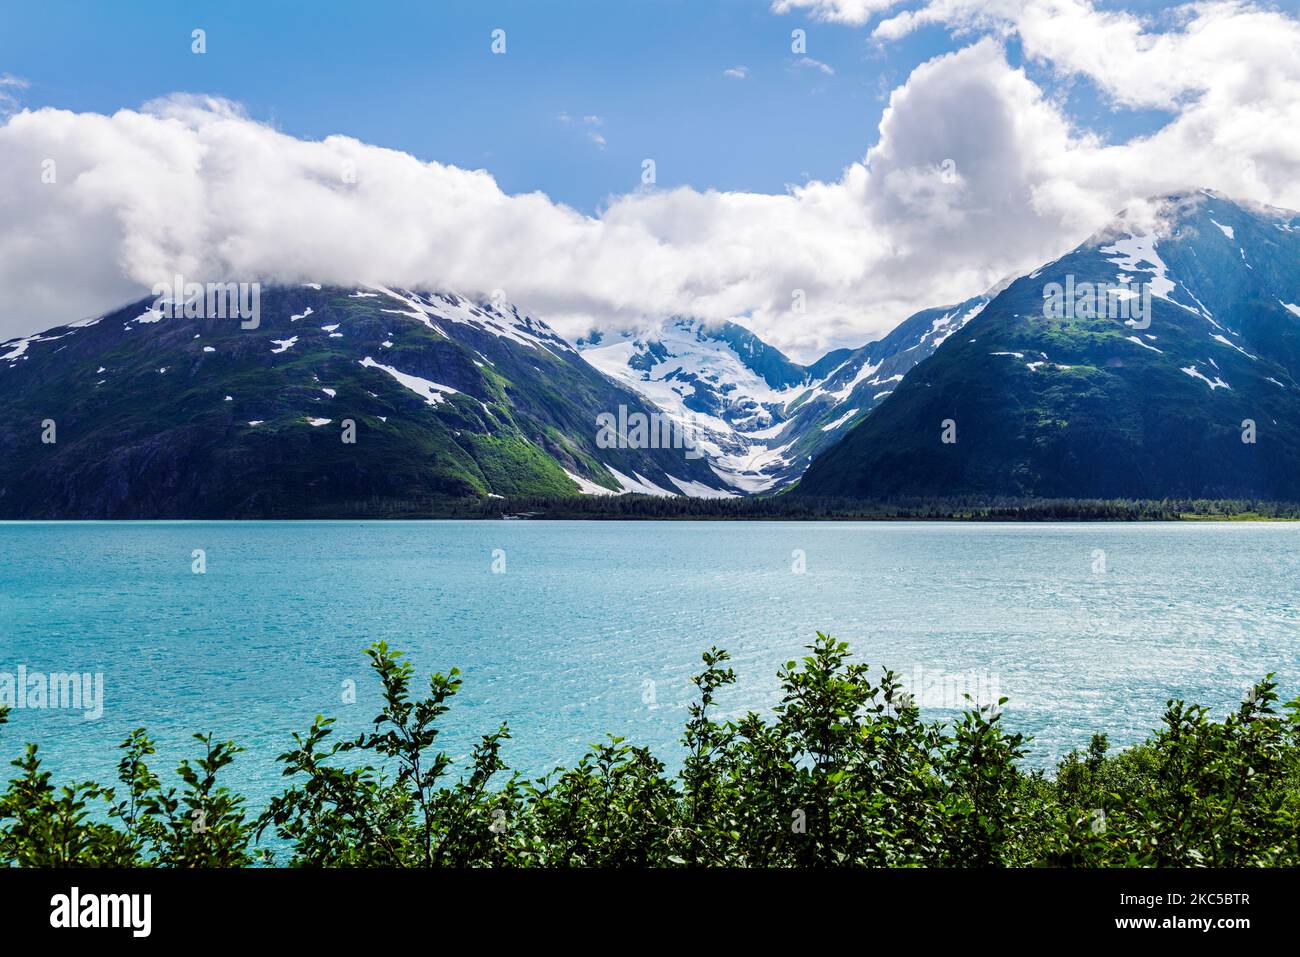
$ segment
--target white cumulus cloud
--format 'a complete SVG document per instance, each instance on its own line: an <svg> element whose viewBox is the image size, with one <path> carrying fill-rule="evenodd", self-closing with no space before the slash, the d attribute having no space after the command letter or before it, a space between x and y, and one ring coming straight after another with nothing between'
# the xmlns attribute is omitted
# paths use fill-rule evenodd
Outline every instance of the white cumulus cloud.
<svg viewBox="0 0 1300 957"><path fill-rule="evenodd" d="M1203 185L1246 199L1300 208L1300 22L1241 2L1201 4L1164 26L1096 10L1079 0L1022 0L1007 18L975 24L972 4L940 0L922 8L970 35L962 48L919 65L888 98L876 145L833 180L807 182L777 194L649 188L611 199L598 215L586 215L538 193L506 195L489 173L432 162L340 135L309 142L278 131L219 99L179 95L109 116L50 109L14 113L0 129L0 339L101 313L180 273L191 281L370 282L488 295L497 289L568 336L680 314L739 321L799 359L881 335L912 311L969 297L1011 272L1033 269L1086 237L1120 209L1146 196ZM1002 38L1016 32L1026 56L1096 85L1118 105L1160 106L1170 117L1155 133L1115 144L1073 122L1055 98L1007 60ZM1108 40L1134 61L1087 55ZM802 315L790 309L799 290L808 304Z"/></svg>
<svg viewBox="0 0 1300 957"><path fill-rule="evenodd" d="M774 13L808 12L816 19L825 21L857 25L865 24L875 15L898 4L902 0L774 0L771 7Z"/></svg>

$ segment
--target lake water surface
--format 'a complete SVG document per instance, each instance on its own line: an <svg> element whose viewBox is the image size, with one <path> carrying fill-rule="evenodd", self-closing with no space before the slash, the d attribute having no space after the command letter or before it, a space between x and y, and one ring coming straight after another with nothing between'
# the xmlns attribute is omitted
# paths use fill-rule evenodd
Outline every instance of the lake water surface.
<svg viewBox="0 0 1300 957"><path fill-rule="evenodd" d="M466 681L445 724L444 748L457 757L503 720L512 728L505 759L531 775L573 761L608 731L651 746L672 765L700 651L713 644L730 650L739 681L721 701L726 712L769 709L779 699L775 671L822 630L850 642L860 660L894 668L944 717L963 690L1006 695L1006 723L1035 736L1029 763L1042 767L1102 729L1119 745L1142 739L1173 695L1227 710L1264 673L1276 671L1289 698L1300 689L1300 526L1285 524L1027 524L441 521L280 523L0 523L0 672L103 672L103 717L89 721L73 710L17 710L0 733L0 753L9 761L26 741L37 741L57 775L112 779L122 736L143 725L160 741L156 772L195 752L189 733L208 730L245 746L228 780L259 803L283 785L273 758L317 713L334 714L345 732L361 731L376 712L377 695L361 650L380 638L408 652L420 675L458 665ZM206 574L192 573L194 549L206 554ZM357 683L357 704L341 701L349 681Z"/></svg>

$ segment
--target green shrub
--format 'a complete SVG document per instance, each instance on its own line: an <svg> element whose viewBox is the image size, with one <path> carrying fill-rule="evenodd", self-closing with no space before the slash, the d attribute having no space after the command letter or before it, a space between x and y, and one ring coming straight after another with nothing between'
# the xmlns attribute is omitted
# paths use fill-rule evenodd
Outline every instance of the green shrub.
<svg viewBox="0 0 1300 957"><path fill-rule="evenodd" d="M33 744L12 764L20 771L0 797L0 865L234 867L261 862L312 867L578 867L1109 866L1240 867L1300 865L1300 700L1283 707L1270 675L1233 714L1214 722L1204 707L1169 701L1162 728L1138 746L1111 755L1106 735L1096 734L1086 752L1065 755L1052 776L1021 769L1029 739L1002 729L1000 707L970 707L951 722L925 721L895 674L851 662L848 646L820 633L804 658L781 668L782 698L770 718L753 713L723 722L712 716L719 692L736 681L725 651L706 651L682 740L687 757L676 775L646 749L612 736L570 767L531 781L509 772L499 754L510 733L505 726L482 738L453 782L451 757L437 749L440 722L462 684L458 672L431 675L423 697L412 693L413 666L381 642L366 651L382 688L383 706L368 732L349 740L335 740L332 719L319 716L279 759L289 783L255 819L246 815L244 799L218 782L241 749L199 734L203 756L176 769L181 788L166 788L146 763L155 746L141 728L124 740L116 787L81 781L55 790ZM273 853L253 846L270 831L283 849Z"/></svg>

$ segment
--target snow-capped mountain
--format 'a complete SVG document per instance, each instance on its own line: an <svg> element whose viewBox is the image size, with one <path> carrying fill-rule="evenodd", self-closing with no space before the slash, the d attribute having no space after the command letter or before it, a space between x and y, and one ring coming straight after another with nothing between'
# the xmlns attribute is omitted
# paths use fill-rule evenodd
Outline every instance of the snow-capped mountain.
<svg viewBox="0 0 1300 957"><path fill-rule="evenodd" d="M418 514L432 502L485 496L643 493L713 497L776 491L798 480L798 493L829 496L974 495L1300 498L1300 215L1201 191L1168 196L1126 214L1055 262L963 303L916 313L880 340L800 365L737 324L674 319L639 333L587 337L575 346L515 307L442 292L309 286L263 288L257 324L177 313L151 298L102 316L0 344L0 517L219 517ZM1054 298L1081 296L1100 295L1098 308L1052 312ZM956 442L941 441L941 423L955 422Z"/></svg>
<svg viewBox="0 0 1300 957"><path fill-rule="evenodd" d="M1300 213L1238 202L1207 189L1161 197L1128 211L1066 255L1007 286L956 336L950 337L872 416L814 462L799 485L800 494L878 497L905 495L1022 495L1076 497L1247 497L1300 500Z"/></svg>
<svg viewBox="0 0 1300 957"><path fill-rule="evenodd" d="M674 319L649 332L591 337L578 342L583 358L611 378L639 392L692 434L716 474L738 492L761 492L775 484L767 464L780 461L781 452L771 442L788 420L786 409L808 385L808 371L733 322L710 326L698 320Z"/></svg>
<svg viewBox="0 0 1300 957"><path fill-rule="evenodd" d="M817 363L826 370L821 377L814 379L787 410L791 420L778 439L786 444L785 463L779 477L779 485L798 479L812 461L890 396L911 370L980 313L997 289L957 304L923 310L907 318L884 337L839 357L833 353Z"/></svg>
<svg viewBox="0 0 1300 957"><path fill-rule="evenodd" d="M694 432L715 473L740 493L774 490L798 478L812 459L889 395L906 373L975 316L997 290L956 305L925 310L910 317L884 338L856 349L838 349L808 366L799 365L736 323L708 324L698 320L675 318L650 329L618 335L594 335L577 343L584 358L612 378L636 390Z"/></svg>
<svg viewBox="0 0 1300 957"><path fill-rule="evenodd" d="M170 303L146 299L108 315L0 344L0 515L8 517L233 517L411 513L428 501L496 495L648 492L655 494L728 495L729 488L692 449L659 444L636 447L601 442L600 416L651 418L659 413L637 393L609 381L545 324L504 303L478 302L452 293L310 286L262 288L257 322L173 315Z"/></svg>

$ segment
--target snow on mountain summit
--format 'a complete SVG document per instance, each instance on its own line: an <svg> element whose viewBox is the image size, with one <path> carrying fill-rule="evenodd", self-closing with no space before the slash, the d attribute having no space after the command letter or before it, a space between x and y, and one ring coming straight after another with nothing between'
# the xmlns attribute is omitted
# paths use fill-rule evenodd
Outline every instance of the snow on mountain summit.
<svg viewBox="0 0 1300 957"><path fill-rule="evenodd" d="M635 390L669 414L682 427L693 432L715 473L736 490L750 494L775 489L797 479L813 458L887 397L905 374L981 311L993 292L957 304L923 311L906 319L886 337L859 348L839 350L808 366L798 365L736 323L707 324L695 319L673 318L649 329L578 341L582 357L611 378Z"/></svg>

